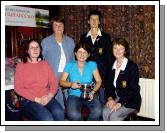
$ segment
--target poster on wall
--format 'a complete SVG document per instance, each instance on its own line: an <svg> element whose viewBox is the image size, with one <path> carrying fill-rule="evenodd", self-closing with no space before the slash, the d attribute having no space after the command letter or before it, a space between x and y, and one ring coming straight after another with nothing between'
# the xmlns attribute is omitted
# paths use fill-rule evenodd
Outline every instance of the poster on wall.
<svg viewBox="0 0 167 133"><path fill-rule="evenodd" d="M18 26L35 27L39 27L48 28L49 26L49 12L48 10L38 9L31 8L18 6L5 6L5 25L8 26Z"/></svg>

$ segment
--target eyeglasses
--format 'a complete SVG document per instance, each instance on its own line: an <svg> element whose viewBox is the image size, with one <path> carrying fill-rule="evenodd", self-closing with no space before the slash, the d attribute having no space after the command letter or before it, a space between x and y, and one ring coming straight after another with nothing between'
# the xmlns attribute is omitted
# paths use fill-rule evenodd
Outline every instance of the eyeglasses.
<svg viewBox="0 0 167 133"><path fill-rule="evenodd" d="M37 50L41 47L38 46L36 47L31 47L28 49L33 50Z"/></svg>

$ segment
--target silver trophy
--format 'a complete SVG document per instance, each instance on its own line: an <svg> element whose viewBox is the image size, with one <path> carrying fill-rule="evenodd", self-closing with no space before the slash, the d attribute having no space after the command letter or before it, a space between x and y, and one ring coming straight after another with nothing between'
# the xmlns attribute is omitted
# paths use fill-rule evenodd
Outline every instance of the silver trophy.
<svg viewBox="0 0 167 133"><path fill-rule="evenodd" d="M90 92L92 91L95 85L94 81L93 83L89 84L81 84L80 83L81 87L80 89L82 93L81 94L80 98L84 100L90 100L89 97Z"/></svg>

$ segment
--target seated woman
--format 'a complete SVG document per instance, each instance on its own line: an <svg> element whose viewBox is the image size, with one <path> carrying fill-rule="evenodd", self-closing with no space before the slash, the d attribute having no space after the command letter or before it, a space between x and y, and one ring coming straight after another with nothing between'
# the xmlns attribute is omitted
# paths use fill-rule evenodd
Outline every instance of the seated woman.
<svg viewBox="0 0 167 133"><path fill-rule="evenodd" d="M58 84L58 83L54 74L51 68L47 62L43 60L41 52L41 46L36 39L31 39L24 44L24 46L22 62L18 63L16 67L16 71L14 79L14 84L15 92L20 96L22 100L20 101L21 109L29 120L38 121L50 121L54 120L56 121L60 120L64 120L64 113L62 108L59 104L55 99L54 97L57 92Z"/></svg>
<svg viewBox="0 0 167 133"><path fill-rule="evenodd" d="M99 120L100 115L101 117L102 108L101 104L98 99L96 93L100 87L101 85L101 78L98 71L96 63L92 61L88 61L88 57L90 56L90 51L91 51L88 46L89 45L83 44L77 44L74 50L76 60L71 62L68 64L66 66L60 80L60 85L64 87L68 87L69 89L69 95L67 101L67 113L68 119L73 121L78 121L83 120L81 113L81 108L82 110L83 105L87 107L89 111L88 119L87 120L91 121L95 121ZM95 85L93 89L89 94L88 97L91 99L87 100L83 100L81 97L80 99L82 91L80 90L81 88L81 84L91 84L93 80L94 77L96 84Z"/></svg>
<svg viewBox="0 0 167 133"><path fill-rule="evenodd" d="M140 91L140 87L138 83L139 81L139 74L137 64L136 64L127 58L129 54L129 48L128 43L125 39L121 38L117 38L117 39L113 41L112 50L114 55L116 59L113 65L110 69L108 73L107 84L106 93L107 101L103 110L103 120L106 121L121 121L125 119L128 115L130 113L136 110L140 110L141 100Z"/></svg>

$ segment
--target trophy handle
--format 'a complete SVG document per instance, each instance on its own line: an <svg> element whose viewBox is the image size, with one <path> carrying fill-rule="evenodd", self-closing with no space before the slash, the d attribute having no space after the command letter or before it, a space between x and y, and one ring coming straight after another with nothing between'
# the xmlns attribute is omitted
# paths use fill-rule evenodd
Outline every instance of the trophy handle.
<svg viewBox="0 0 167 133"><path fill-rule="evenodd" d="M95 85L95 82L93 82L90 84L91 88L92 89L93 89Z"/></svg>

